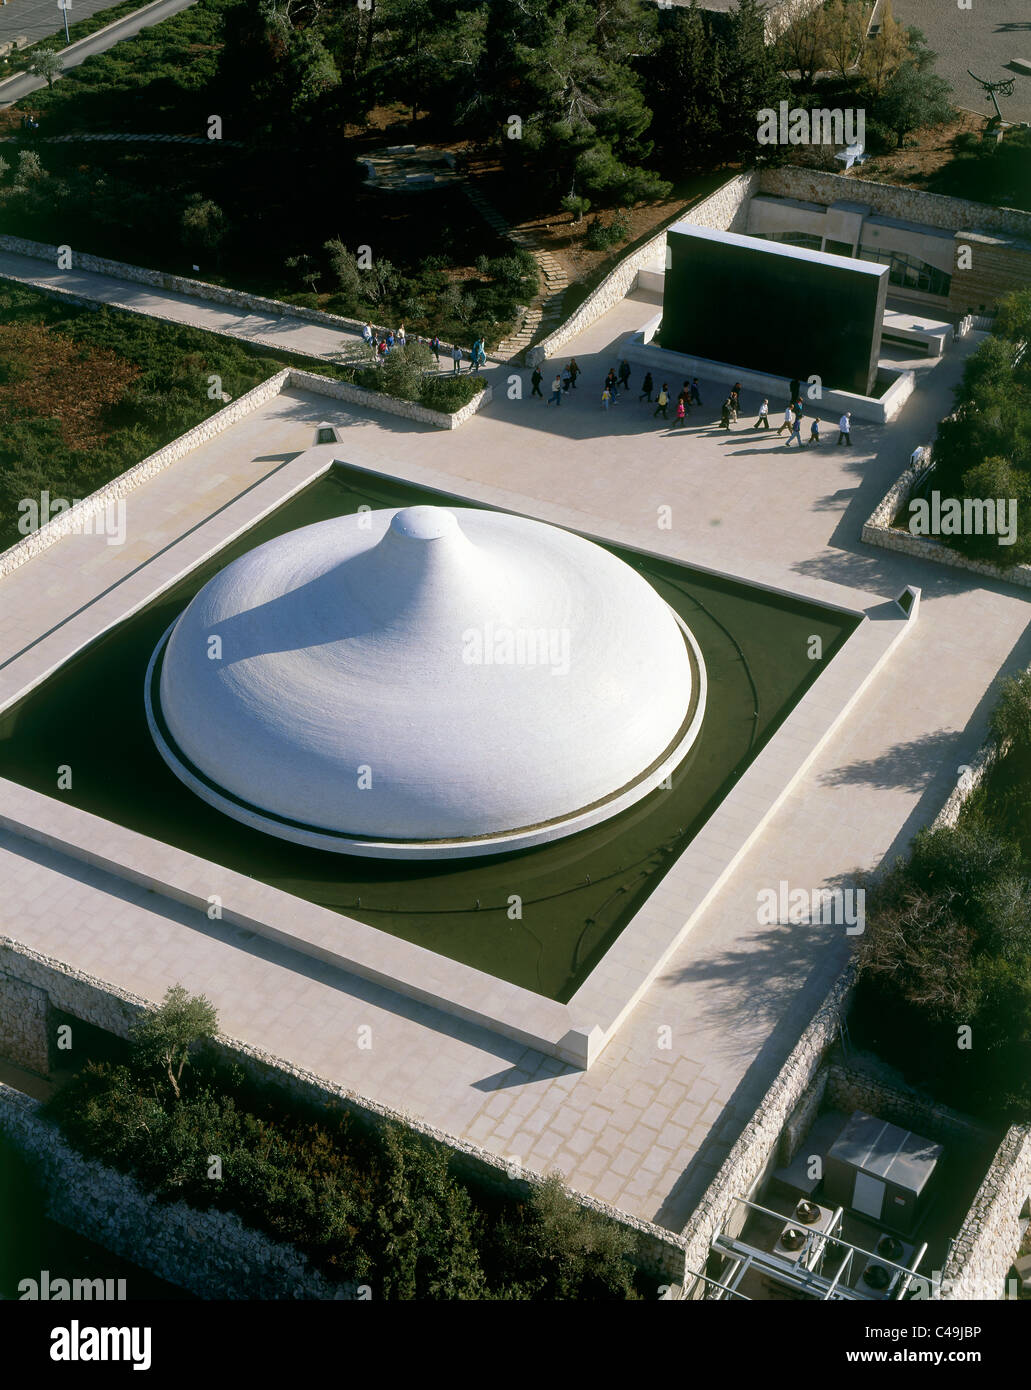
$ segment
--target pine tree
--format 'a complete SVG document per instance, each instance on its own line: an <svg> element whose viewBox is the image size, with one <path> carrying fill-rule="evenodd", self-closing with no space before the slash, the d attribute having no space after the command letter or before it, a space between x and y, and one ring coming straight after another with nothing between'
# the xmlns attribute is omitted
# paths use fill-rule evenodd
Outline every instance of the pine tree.
<svg viewBox="0 0 1031 1390"><path fill-rule="evenodd" d="M717 147L725 162L736 160L753 161L758 149L757 135L760 109L777 108L779 101L789 95L788 85L779 68L775 54L766 42L766 8L755 0L738 0L730 16L724 53L725 65L722 81L723 107L722 138Z"/></svg>

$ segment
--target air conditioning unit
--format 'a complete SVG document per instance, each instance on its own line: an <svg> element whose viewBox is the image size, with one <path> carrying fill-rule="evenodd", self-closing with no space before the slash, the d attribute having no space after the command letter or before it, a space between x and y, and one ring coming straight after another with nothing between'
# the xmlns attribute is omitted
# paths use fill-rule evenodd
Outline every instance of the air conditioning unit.
<svg viewBox="0 0 1031 1390"><path fill-rule="evenodd" d="M822 1200L835 1202L877 1225L905 1233L913 1230L923 1213L934 1174L944 1152L943 1146L857 1110L852 1116L826 1155Z"/></svg>

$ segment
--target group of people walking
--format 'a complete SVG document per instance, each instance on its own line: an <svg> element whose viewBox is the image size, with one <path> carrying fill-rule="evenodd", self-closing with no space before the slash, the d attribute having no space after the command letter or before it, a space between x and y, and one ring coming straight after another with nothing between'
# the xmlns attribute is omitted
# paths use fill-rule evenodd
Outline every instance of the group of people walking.
<svg viewBox="0 0 1031 1390"><path fill-rule="evenodd" d="M551 393L547 398L547 404L555 404L561 406L563 395L576 388L576 382L581 370L575 358L571 358L561 371L556 371L551 383ZM540 388L543 380L543 374L539 365L534 367L531 377L531 397L536 396L543 398L543 393Z"/></svg>
<svg viewBox="0 0 1031 1390"><path fill-rule="evenodd" d="M396 346L405 347L407 340L405 329L403 323L398 329L376 328L370 323L366 322L362 330L363 341L374 348L378 358L383 358Z"/></svg>
<svg viewBox="0 0 1031 1390"><path fill-rule="evenodd" d="M617 368L610 367L602 385L601 404L603 410L609 410L629 388L631 369L629 362L624 357ZM789 431L786 447L794 440L803 448L802 431L804 407L800 392L800 382L791 381L791 397L777 434ZM674 405L674 428L684 424L693 406L703 407L698 377L683 381ZM553 378L547 404L561 405L563 396L575 388L580 369L574 357ZM738 420L742 387L741 382L735 382L721 406L720 427L729 431ZM663 382L656 395L653 416L668 420L672 394L668 382ZM845 411L839 419L837 445L851 445L851 411ZM637 400L652 403L655 384L651 371L646 371ZM769 399L763 398L753 429L769 430ZM531 396L543 397L541 386L544 377L540 365L533 367ZM819 445L822 437L820 420L814 415L810 421L809 443Z"/></svg>
<svg viewBox="0 0 1031 1390"><path fill-rule="evenodd" d="M463 362L467 362L469 372L479 371L486 363L485 339L481 336L477 337L470 348L464 350L457 343L448 347L435 333L432 338L417 337L414 341L431 347L439 368L442 356L451 358L454 374L461 373ZM378 359L383 360L394 347L405 347L408 341L403 323L398 329L377 328L367 321L362 330L362 337L364 342L374 348Z"/></svg>

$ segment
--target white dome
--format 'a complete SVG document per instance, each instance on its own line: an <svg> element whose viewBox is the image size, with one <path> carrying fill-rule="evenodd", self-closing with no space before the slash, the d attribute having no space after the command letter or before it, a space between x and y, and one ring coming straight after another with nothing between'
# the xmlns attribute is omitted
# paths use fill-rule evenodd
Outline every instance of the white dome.
<svg viewBox="0 0 1031 1390"><path fill-rule="evenodd" d="M650 792L683 757L701 724L705 689L704 667L692 635L650 585L630 567L594 543L542 523L493 511L418 507L351 514L286 533L236 559L200 590L157 647L147 678L148 719L159 751L180 780L228 815L280 837L344 853L419 858L500 852L572 833L620 811Z"/></svg>

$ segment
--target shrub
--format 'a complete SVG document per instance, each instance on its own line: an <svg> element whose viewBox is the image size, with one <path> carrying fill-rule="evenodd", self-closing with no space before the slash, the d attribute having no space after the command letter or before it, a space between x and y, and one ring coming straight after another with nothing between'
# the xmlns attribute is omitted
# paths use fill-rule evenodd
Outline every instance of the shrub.
<svg viewBox="0 0 1031 1390"><path fill-rule="evenodd" d="M862 980L856 1008L886 1058L948 1100L993 1118L1029 1118L1031 1109L1031 883L1024 875L1020 846L987 822L982 806L970 801L955 826L922 831L915 838L908 861L899 861L869 895L865 933L855 942ZM974 1050L957 1049L957 1028L970 1026L975 1042Z"/></svg>
<svg viewBox="0 0 1031 1390"><path fill-rule="evenodd" d="M1011 741L1020 748L1031 749L1031 672L1025 671L1016 676L1007 678L1002 682L998 701L991 713L989 720L992 735L1001 742Z"/></svg>
<svg viewBox="0 0 1031 1390"><path fill-rule="evenodd" d="M449 414L457 411L474 399L484 389L486 382L477 374L466 374L459 376L450 374L426 378L423 382L419 397L420 403L427 408Z"/></svg>
<svg viewBox="0 0 1031 1390"><path fill-rule="evenodd" d="M586 246L592 250L602 250L615 246L626 239L630 231L630 222L625 213L621 212L615 215L608 227L603 226L600 221L596 220L589 229L585 239Z"/></svg>
<svg viewBox="0 0 1031 1390"><path fill-rule="evenodd" d="M532 1192L527 1201L477 1202L475 1191L451 1173L452 1151L393 1122L376 1131L361 1129L351 1117L320 1112L316 1122L263 1100L261 1114L236 1104L230 1092L248 1091L238 1068L221 1066L202 1046L218 1025L210 1004L177 987L135 1028L127 1065L89 1064L51 1098L44 1108L75 1148L127 1172L159 1197L237 1213L242 1220L296 1246L318 1266L339 1279L372 1280L380 1297L392 1299L635 1299L630 1235L568 1198L556 1177ZM210 1154L222 1159L221 1177L209 1177Z"/></svg>
<svg viewBox="0 0 1031 1390"><path fill-rule="evenodd" d="M387 394L406 400L415 401L419 399L425 372L435 368L435 359L427 344L409 343L403 348L396 346L388 352L379 369L380 389Z"/></svg>

